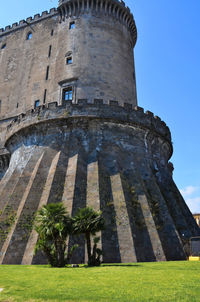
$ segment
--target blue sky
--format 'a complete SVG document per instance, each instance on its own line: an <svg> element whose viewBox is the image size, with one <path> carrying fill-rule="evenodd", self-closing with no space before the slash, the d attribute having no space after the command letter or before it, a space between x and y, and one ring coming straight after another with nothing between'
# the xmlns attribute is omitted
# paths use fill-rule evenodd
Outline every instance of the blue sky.
<svg viewBox="0 0 200 302"><path fill-rule="evenodd" d="M200 129L199 125L200 121L200 20L199 16L200 6L200 0L167 0L126 0L126 3L130 8L134 15L138 30L138 40L135 49L136 73L138 100L138 105L153 112L164 120L170 128L172 135L174 150L174 154L171 160L174 164L175 169L174 174L175 181L185 198L192 212L200 212L200 162L199 158L200 144ZM27 1L23 0L12 0L8 1L1 1L0 20L0 28L43 11L57 6L57 0L31 0Z"/></svg>

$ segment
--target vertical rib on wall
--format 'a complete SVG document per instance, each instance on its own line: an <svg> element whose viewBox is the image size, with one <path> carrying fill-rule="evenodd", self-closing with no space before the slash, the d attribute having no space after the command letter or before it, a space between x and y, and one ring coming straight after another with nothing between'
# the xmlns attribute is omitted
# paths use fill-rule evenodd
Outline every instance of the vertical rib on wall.
<svg viewBox="0 0 200 302"><path fill-rule="evenodd" d="M0 210L1 232L5 233L1 238L0 249L1 247L0 263L9 264L18 264L45 263L45 258L40 254L33 256L34 245L37 240L37 235L32 230L33 216L40 206L47 203L63 201L70 214L74 215L79 208L89 205L97 209L101 209L106 222L106 229L100 233L104 262L125 262L148 261L179 260L186 259L187 246L185 240L191 236L198 235L199 230L195 222L190 221L190 213L179 196L178 190L173 186L170 174L167 167L170 148L162 149L164 138L160 137L156 143L153 155L150 146L157 136L152 130L151 137L147 138L146 130L141 127L126 125L107 120L102 121L85 119L79 119L72 121L66 119L61 122L55 121L51 124L50 119L32 127L25 128L9 139L7 145L12 153L10 168L5 176L5 186L0 187L1 199ZM79 247L72 259L72 263L84 263L87 257L85 250L85 242L83 237L77 238L70 235L69 244L79 243ZM161 177L155 176L153 160L157 160L157 166ZM12 224L5 223L10 215L15 216ZM181 233L183 229L188 231L183 238ZM169 189L169 195L164 190L166 185ZM11 183L12 175L16 181ZM167 165L163 166L163 157ZM22 165L23 158L27 158ZM6 177L10 174L10 179Z"/></svg>

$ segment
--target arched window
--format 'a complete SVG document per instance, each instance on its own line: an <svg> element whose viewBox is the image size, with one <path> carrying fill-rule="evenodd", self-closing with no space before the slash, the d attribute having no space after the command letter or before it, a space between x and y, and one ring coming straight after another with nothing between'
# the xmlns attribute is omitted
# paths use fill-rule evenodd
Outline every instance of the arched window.
<svg viewBox="0 0 200 302"><path fill-rule="evenodd" d="M29 32L26 37L26 40L30 40L32 37L32 32Z"/></svg>

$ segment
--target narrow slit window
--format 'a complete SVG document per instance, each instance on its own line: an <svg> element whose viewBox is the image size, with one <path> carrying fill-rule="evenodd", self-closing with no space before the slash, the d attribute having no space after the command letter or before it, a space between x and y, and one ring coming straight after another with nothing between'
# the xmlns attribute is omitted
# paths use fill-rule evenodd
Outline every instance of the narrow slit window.
<svg viewBox="0 0 200 302"><path fill-rule="evenodd" d="M50 59L52 47L50 44L49 49L48 56Z"/></svg>
<svg viewBox="0 0 200 302"><path fill-rule="evenodd" d="M72 87L68 87L68 88L64 90L64 100L67 101L71 101L73 97L73 91Z"/></svg>
<svg viewBox="0 0 200 302"><path fill-rule="evenodd" d="M16 106L17 109L19 107L19 103L17 103Z"/></svg>
<svg viewBox="0 0 200 302"><path fill-rule="evenodd" d="M52 28L51 32L51 36L55 35L54 34L54 30Z"/></svg>
<svg viewBox="0 0 200 302"><path fill-rule="evenodd" d="M72 56L68 57L67 56L66 63L68 65L72 64Z"/></svg>
<svg viewBox="0 0 200 302"><path fill-rule="evenodd" d="M34 108L36 108L40 106L40 100L36 100L34 104Z"/></svg>
<svg viewBox="0 0 200 302"><path fill-rule="evenodd" d="M0 112L1 114L2 105L2 101L0 99Z"/></svg>
<svg viewBox="0 0 200 302"><path fill-rule="evenodd" d="M48 80L49 76L49 66L47 66L46 73L46 80Z"/></svg>
<svg viewBox="0 0 200 302"><path fill-rule="evenodd" d="M75 22L73 21L74 22L70 22L69 27L70 30L75 28Z"/></svg>
<svg viewBox="0 0 200 302"><path fill-rule="evenodd" d="M45 89L44 92L43 103L46 103L46 99L47 89Z"/></svg>
<svg viewBox="0 0 200 302"><path fill-rule="evenodd" d="M26 40L30 40L32 37L32 32L29 32L26 37Z"/></svg>

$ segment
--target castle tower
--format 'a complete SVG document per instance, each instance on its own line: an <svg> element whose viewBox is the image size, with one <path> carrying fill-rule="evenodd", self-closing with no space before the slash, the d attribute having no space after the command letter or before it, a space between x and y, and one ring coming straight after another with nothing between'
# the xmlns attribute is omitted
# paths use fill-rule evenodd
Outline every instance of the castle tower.
<svg viewBox="0 0 200 302"><path fill-rule="evenodd" d="M137 104L133 50L137 35L135 23L132 15L122 0L59 0L59 7L26 20L0 31L0 62L2 71L0 75L1 127L1 148L0 158L2 179L0 185L0 264L27 264L46 263L41 254L33 255L34 247L37 241L37 235L32 228L34 214L44 204L62 201L73 216L79 208L89 205L102 212L106 222L106 228L101 234L101 243L104 262L123 262L177 260L186 259L188 238L200 234L194 219L172 179L173 166L168 162L173 152L169 128L161 119L149 111L145 112ZM73 257L72 263L84 263L86 258L84 239L71 236L69 240L69 246L78 241L79 247Z"/></svg>
<svg viewBox="0 0 200 302"><path fill-rule="evenodd" d="M137 105L133 52L133 48L136 42L137 34L135 23L129 9L125 7L124 2L114 1L87 1L59 1L59 5L58 10L60 14L61 22L58 30L62 39L62 43L60 46L60 57L66 57L66 62L72 63L71 66L63 64L59 66L58 75L58 82L60 78L60 71L62 71L64 77L61 82L61 87L72 84L77 99L87 99L91 102L94 98L103 99L106 103L110 100L120 100L121 105L125 102L135 105ZM65 33L68 29L68 34Z"/></svg>

